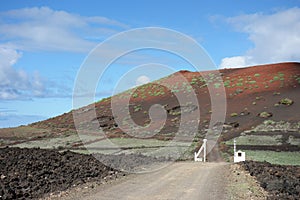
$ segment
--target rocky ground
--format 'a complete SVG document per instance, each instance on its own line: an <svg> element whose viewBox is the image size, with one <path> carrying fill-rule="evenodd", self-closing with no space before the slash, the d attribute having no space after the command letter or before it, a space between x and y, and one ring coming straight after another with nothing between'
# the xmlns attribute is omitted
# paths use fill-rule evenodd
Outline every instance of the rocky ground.
<svg viewBox="0 0 300 200"><path fill-rule="evenodd" d="M36 199L48 196L50 193L54 194L78 186L93 182L99 184L105 183L128 175L125 172L106 166L102 162L110 163L113 167L127 171L131 171L150 164L151 163L158 163L165 160L162 158L158 159L136 154L134 155L127 155L123 154L114 156L107 156L99 154L93 155L84 155L68 151L48 150L36 148L10 148L0 148L0 199ZM251 176L255 177L261 187L268 192L268 199L272 200L275 199L299 199L300 193L300 166L287 166L275 165L265 162L259 162L247 161L241 164L241 167L248 171ZM254 199L260 199L264 196L264 192L254 185L256 183L242 183L253 192L247 195ZM236 180L240 180L241 174L237 168L233 174L237 173Z"/></svg>
<svg viewBox="0 0 300 200"><path fill-rule="evenodd" d="M230 200L265 200L267 199L268 193L261 187L259 183L256 179L256 177L250 175L249 172L244 169L240 164L236 163L237 164L231 164L230 167L230 175L228 178L228 184L227 188Z"/></svg>
<svg viewBox="0 0 300 200"><path fill-rule="evenodd" d="M34 199L42 197L46 194L63 191L71 187L93 181L102 182L113 180L126 175L126 173L107 166L98 161L98 159L111 163L115 167L128 171L146 164L155 162L160 160L154 158L150 158L142 155L121 155L108 157L104 155L97 154L97 159L93 156L80 154L68 151L60 152L56 150L48 150L36 148L0 148L0 199Z"/></svg>
<svg viewBox="0 0 300 200"><path fill-rule="evenodd" d="M265 189L269 194L268 199L273 200L280 200L285 199L294 200L299 199L300 193L300 166L291 166L273 165L267 162L262 162L246 161L241 164L243 168L249 172L251 176L255 176L259 183L261 187Z"/></svg>

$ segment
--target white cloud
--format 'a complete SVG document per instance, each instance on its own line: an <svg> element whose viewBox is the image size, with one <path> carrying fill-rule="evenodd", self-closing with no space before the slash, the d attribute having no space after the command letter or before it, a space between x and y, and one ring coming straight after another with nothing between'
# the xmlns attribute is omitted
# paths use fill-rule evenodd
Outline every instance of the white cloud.
<svg viewBox="0 0 300 200"><path fill-rule="evenodd" d="M222 62L220 66L222 68L238 68L246 66L248 62L247 61L247 57L243 56L237 56L233 57L227 57L222 59Z"/></svg>
<svg viewBox="0 0 300 200"><path fill-rule="evenodd" d="M0 99L9 100L13 99L26 98L43 95L44 91L44 86L38 73L36 72L30 77L25 71L21 70L16 70L13 66L18 60L22 55L22 54L15 50L3 47L0 46Z"/></svg>
<svg viewBox="0 0 300 200"><path fill-rule="evenodd" d="M97 44L92 41L84 38L99 38L123 29L128 28L128 26L117 21L103 17L98 16L90 17L82 16L66 12L67 11L59 11L53 10L47 7L43 7L39 8L36 7L32 8L24 8L0 13L0 37L3 43L17 49L26 50L46 50L80 52L87 52Z"/></svg>
<svg viewBox="0 0 300 200"><path fill-rule="evenodd" d="M88 22L96 23L100 24L104 24L112 26L117 26L125 29L129 28L129 26L120 22L104 17L99 16L95 16L93 17L85 17L85 20Z"/></svg>
<svg viewBox="0 0 300 200"><path fill-rule="evenodd" d="M99 16L94 16L88 17L62 11L53 10L47 7L33 7L0 12L0 99L4 100L21 99L26 99L34 97L60 97L71 96L65 91L66 87L60 86L56 83L47 82L41 78L38 72L29 74L23 70L14 68L15 63L22 57L22 51L55 51L80 52L87 53L101 40L121 30L128 28L127 25L112 19Z"/></svg>
<svg viewBox="0 0 300 200"><path fill-rule="evenodd" d="M143 76L139 76L136 81L136 86L137 86L149 83L150 82L150 78L148 76L142 75Z"/></svg>
<svg viewBox="0 0 300 200"><path fill-rule="evenodd" d="M224 58L219 67L234 67L242 64L245 66L249 65L269 63L291 61L300 61L300 53L299 49L300 43L300 8L290 8L290 9L277 12L270 15L259 13L228 18L227 22L235 27L237 31L245 33L249 35L249 40L254 43L254 47L248 50L244 55L231 57L232 58ZM228 66L229 63L233 66Z"/></svg>

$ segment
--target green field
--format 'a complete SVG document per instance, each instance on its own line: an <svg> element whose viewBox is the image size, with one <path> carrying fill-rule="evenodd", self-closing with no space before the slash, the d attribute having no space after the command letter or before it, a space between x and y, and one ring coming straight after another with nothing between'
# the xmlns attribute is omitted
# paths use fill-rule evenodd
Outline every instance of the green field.
<svg viewBox="0 0 300 200"><path fill-rule="evenodd" d="M292 145L296 145L300 146L300 138L296 138L292 136L291 135L288 139L287 143L288 143Z"/></svg>
<svg viewBox="0 0 300 200"><path fill-rule="evenodd" d="M165 141L154 139L146 139L126 138L115 138L107 140L103 140L90 144L84 146L89 149L89 153L94 153L115 154L124 153L128 154L133 153L141 153L147 155L173 156L169 153L176 152L181 152L185 150L191 144L186 142L181 142ZM130 149L122 149L120 148L132 148ZM102 149L107 147L108 149ZM116 148L114 149L109 149L110 148Z"/></svg>
<svg viewBox="0 0 300 200"><path fill-rule="evenodd" d="M273 136L255 135L247 135L243 136L240 136L236 138L237 145L266 145L268 146L281 145L281 141L282 137L281 135ZM226 142L227 145L233 145L233 139Z"/></svg>
<svg viewBox="0 0 300 200"><path fill-rule="evenodd" d="M50 149L62 147L71 147L71 145L75 143L78 143L82 140L75 134L68 136L64 136L52 138L46 138L38 140L24 142L19 144L13 145L11 146L16 147L25 148L23 147L31 148L38 147L48 149ZM85 135L87 136L83 136L85 141L91 141L99 138L99 136L93 136Z"/></svg>
<svg viewBox="0 0 300 200"><path fill-rule="evenodd" d="M119 138L105 139L98 141L94 141L102 138L100 136L86 135L81 135L79 138L76 134L68 136L42 139L33 141L29 141L14 145L12 145L13 147L30 148L38 147L48 149L70 148L73 144L80 143L82 138L86 142L93 142L80 147L80 149L73 149L71 150L80 153L89 154L93 153L114 154L118 154L123 153L127 154L134 153L141 153L146 155L163 156L167 157L169 156L173 157L173 156L177 157L179 152L181 154L186 151L189 147L191 143L187 142L165 141L154 139L147 139L125 138ZM194 153L190 153L191 158ZM87 150L83 149L87 147Z"/></svg>
<svg viewBox="0 0 300 200"><path fill-rule="evenodd" d="M246 160L262 161L260 162L266 161L273 164L288 165L300 165L300 152L285 152L265 151L257 151L245 150L246 154Z"/></svg>

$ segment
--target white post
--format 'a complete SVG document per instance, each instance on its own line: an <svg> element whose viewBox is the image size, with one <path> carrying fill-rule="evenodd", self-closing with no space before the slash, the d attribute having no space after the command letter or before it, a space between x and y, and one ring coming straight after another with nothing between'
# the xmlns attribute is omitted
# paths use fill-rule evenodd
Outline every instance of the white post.
<svg viewBox="0 0 300 200"><path fill-rule="evenodd" d="M208 139L203 139L204 150L204 154L203 159L205 163L206 161L206 148L207 144L206 146L207 140Z"/></svg>
<svg viewBox="0 0 300 200"><path fill-rule="evenodd" d="M203 143L201 147L198 152L195 152L194 155L194 161L201 161L206 162L206 148L207 144L205 143L207 143L207 139L203 139ZM202 151L203 149L203 160L202 158L198 158L200 155Z"/></svg>
<svg viewBox="0 0 300 200"><path fill-rule="evenodd" d="M237 162L236 148L236 140L234 137L234 150L233 148L234 154L234 163Z"/></svg>
<svg viewBox="0 0 300 200"><path fill-rule="evenodd" d="M234 157L236 153L236 139L234 139Z"/></svg>

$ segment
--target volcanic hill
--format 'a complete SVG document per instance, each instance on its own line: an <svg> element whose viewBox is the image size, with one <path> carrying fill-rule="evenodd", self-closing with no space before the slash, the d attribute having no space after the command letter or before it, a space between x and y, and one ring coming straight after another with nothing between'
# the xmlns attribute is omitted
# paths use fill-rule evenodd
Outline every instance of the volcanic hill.
<svg viewBox="0 0 300 200"><path fill-rule="evenodd" d="M290 62L257 66L235 69L222 69L218 71L193 72L187 71L180 71L162 79L138 87L124 92L113 97L118 115L113 115L111 105L112 98L107 98L95 103L76 110L76 115L80 116L80 122L76 124L76 128L91 134L97 134L100 129L104 131L105 135L110 138L132 137L123 131L132 129L130 119L142 127L147 127L151 122L149 109L152 105L159 104L165 109L166 118L163 126L157 133L151 135L151 138L162 140L171 140L179 129L184 115L188 119L184 123L195 123L197 112L200 112L199 124L194 141L198 142L198 148L210 127L211 115L217 110L222 110L221 106L226 105L225 122L219 142L225 142L239 136L246 131L250 132L258 126L263 124L274 126L280 123L289 123L288 134L283 136L283 142L275 147L265 145L265 149L276 150L300 150L299 145L286 142L290 136L299 140L299 122L300 104L299 100L300 90L300 63ZM76 133L72 111L62 115L25 126L0 130L1 146L9 145L48 138L72 134ZM189 97L196 95L198 103L192 102L179 103L178 95ZM221 101L212 111L211 104L211 98L212 94ZM68 145L73 148L79 147L83 144L79 142ZM261 148L261 146L245 146L246 149ZM148 129L149 134L154 130ZM297 129L293 133L290 129Z"/></svg>

